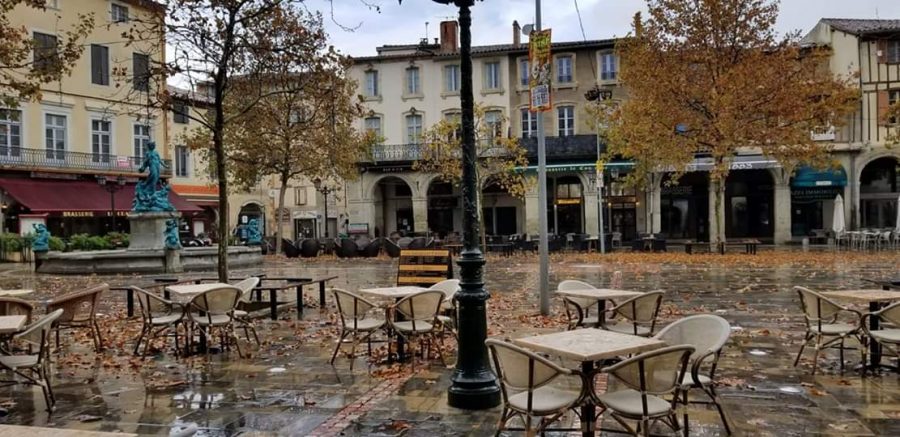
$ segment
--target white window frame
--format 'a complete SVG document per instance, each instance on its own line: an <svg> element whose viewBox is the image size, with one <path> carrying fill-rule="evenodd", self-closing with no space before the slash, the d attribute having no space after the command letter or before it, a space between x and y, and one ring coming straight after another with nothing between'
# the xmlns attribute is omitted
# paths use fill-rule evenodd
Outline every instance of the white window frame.
<svg viewBox="0 0 900 437"><path fill-rule="evenodd" d="M540 114L538 113L531 112L529 108L525 107L520 109L520 122L521 138L531 138L537 136L537 124Z"/></svg>
<svg viewBox="0 0 900 437"><path fill-rule="evenodd" d="M421 70L418 66L412 65L405 69L405 83L404 94L408 96L414 96L421 95Z"/></svg>
<svg viewBox="0 0 900 437"><path fill-rule="evenodd" d="M615 53L607 51L598 53L598 80L602 82L614 82L618 80L618 72L619 60ZM612 69L611 71L606 68L611 64Z"/></svg>
<svg viewBox="0 0 900 437"><path fill-rule="evenodd" d="M502 81L501 64L499 60L485 62L483 65L483 89L494 91L502 89Z"/></svg>
<svg viewBox="0 0 900 437"><path fill-rule="evenodd" d="M530 86L531 73L530 70L530 61L528 57L523 57L518 59L517 66L517 83L520 88L529 88ZM524 65L524 77L523 74L523 63Z"/></svg>
<svg viewBox="0 0 900 437"><path fill-rule="evenodd" d="M307 204L308 200L307 195L308 197L307 187L294 187L294 204L297 206L302 206Z"/></svg>
<svg viewBox="0 0 900 437"><path fill-rule="evenodd" d="M443 67L444 91L447 93L459 93L460 91L461 80L460 75L460 64L450 64Z"/></svg>
<svg viewBox="0 0 900 437"><path fill-rule="evenodd" d="M97 163L109 163L113 154L113 124L111 120L100 117L93 117L89 119L90 125L90 139L92 162ZM108 128L106 131L95 129L94 123L106 123ZM103 153L103 148L102 137L106 136L108 148L106 153ZM100 140L99 144L95 144L95 136L100 136Z"/></svg>
<svg viewBox="0 0 900 437"><path fill-rule="evenodd" d="M498 137L503 137L503 111L498 108L488 108L484 114L484 122L488 127L492 127L489 132L489 139L492 141Z"/></svg>
<svg viewBox="0 0 900 437"><path fill-rule="evenodd" d="M68 150L69 138L69 114L48 111L43 113L44 148L46 152L47 159L54 160L64 160ZM48 117L58 117L65 121L62 126L56 125L52 126L48 124ZM49 129L53 129L53 147L48 147L48 142L52 139L47 135ZM56 147L61 139L63 148ZM61 138L58 138L57 135L60 129L62 130Z"/></svg>
<svg viewBox="0 0 900 437"><path fill-rule="evenodd" d="M373 98L378 98L380 95L379 82L380 78L379 71L374 69L370 69L365 71L365 89L366 97Z"/></svg>
<svg viewBox="0 0 900 437"><path fill-rule="evenodd" d="M110 17L110 23L116 23L114 24L122 23L126 23L130 21L131 17L131 12L129 7L121 3L115 2L110 2L110 11L109 9ZM117 18L115 13L116 9L125 11L125 20L117 19Z"/></svg>
<svg viewBox="0 0 900 437"><path fill-rule="evenodd" d="M405 139L407 144L420 144L422 141L422 137L424 122L424 115L419 112L413 113L408 113L404 115L405 129ZM418 125L410 125L410 120L418 117Z"/></svg>
<svg viewBox="0 0 900 437"><path fill-rule="evenodd" d="M152 142L152 134L153 128L152 124L136 122L132 124L132 147L133 156L137 158L143 158L147 143ZM138 128L147 128L147 134L145 135L140 134L135 130Z"/></svg>
<svg viewBox="0 0 900 437"><path fill-rule="evenodd" d="M559 105L557 108L557 136L562 137L575 135L575 105Z"/></svg>
<svg viewBox="0 0 900 437"><path fill-rule="evenodd" d="M191 159L191 153L189 148L185 145L176 145L174 148L175 167L174 172L176 177L188 178L191 176L190 171L191 167L190 163ZM183 160L182 157L182 152L183 154ZM181 172L179 167L181 167Z"/></svg>
<svg viewBox="0 0 900 437"><path fill-rule="evenodd" d="M379 115L372 115L366 116L363 120L363 128L366 133L371 132L375 132L377 138L383 138L383 117ZM377 120L377 129L370 128L369 121L371 120Z"/></svg>
<svg viewBox="0 0 900 437"><path fill-rule="evenodd" d="M575 65L576 59L574 54L568 53L562 53L564 54L559 54L554 57L554 81L559 85L571 85L575 83ZM560 61L563 59L569 59L568 74L569 80L565 81L562 80L560 65Z"/></svg>
<svg viewBox="0 0 900 437"><path fill-rule="evenodd" d="M0 159L17 159L21 158L24 140L24 112L20 109L0 108L0 111L6 112L7 114L18 113L17 121L8 116L0 119L0 128L6 132L5 137L5 143L0 144L0 150L6 151L0 155ZM13 127L18 127L18 144L14 146L12 140L13 136L11 133Z"/></svg>

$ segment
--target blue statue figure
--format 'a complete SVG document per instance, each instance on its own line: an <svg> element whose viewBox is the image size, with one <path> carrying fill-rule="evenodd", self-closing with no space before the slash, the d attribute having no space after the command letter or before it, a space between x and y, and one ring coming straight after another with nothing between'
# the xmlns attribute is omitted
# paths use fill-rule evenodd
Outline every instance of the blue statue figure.
<svg viewBox="0 0 900 437"><path fill-rule="evenodd" d="M33 225L35 235L32 241L31 247L34 252L45 252L49 251L49 242L50 234L45 224L38 223Z"/></svg>
<svg viewBox="0 0 900 437"><path fill-rule="evenodd" d="M257 219L251 219L246 227L247 242L246 240L247 245L262 245L262 237L258 221Z"/></svg>
<svg viewBox="0 0 900 437"><path fill-rule="evenodd" d="M178 225L178 219L170 219L166 221L166 226L164 234L165 236L165 245L166 249L176 250L183 249L180 241Z"/></svg>
<svg viewBox="0 0 900 437"><path fill-rule="evenodd" d="M135 195L132 210L136 212L150 212L173 211L175 210L168 198L169 187L160 178L161 167L165 167L165 165L156 149L156 143L151 141L147 143L144 159L138 172L148 171L147 176L138 183L135 188Z"/></svg>

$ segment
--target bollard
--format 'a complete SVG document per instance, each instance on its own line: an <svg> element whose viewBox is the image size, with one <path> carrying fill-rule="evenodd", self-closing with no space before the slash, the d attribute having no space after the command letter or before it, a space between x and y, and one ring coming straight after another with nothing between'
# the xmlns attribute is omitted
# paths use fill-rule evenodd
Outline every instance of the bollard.
<svg viewBox="0 0 900 437"><path fill-rule="evenodd" d="M808 252L809 250L809 239L808 237L804 237L802 240L802 248L804 252Z"/></svg>

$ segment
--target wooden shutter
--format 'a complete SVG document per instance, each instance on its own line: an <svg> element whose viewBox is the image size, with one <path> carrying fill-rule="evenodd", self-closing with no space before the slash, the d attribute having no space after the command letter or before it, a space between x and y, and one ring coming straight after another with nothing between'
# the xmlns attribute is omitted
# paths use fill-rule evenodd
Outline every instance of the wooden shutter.
<svg viewBox="0 0 900 437"><path fill-rule="evenodd" d="M135 90L144 91L149 91L149 56L144 54L134 53L133 56L133 82Z"/></svg>
<svg viewBox="0 0 900 437"><path fill-rule="evenodd" d="M878 40L876 44L876 49L877 61L879 64L883 64L887 62L888 57L887 50L887 40Z"/></svg>
<svg viewBox="0 0 900 437"><path fill-rule="evenodd" d="M91 61L92 83L100 85L109 85L109 69L108 48L100 45L91 45Z"/></svg>
<svg viewBox="0 0 900 437"><path fill-rule="evenodd" d="M885 90L881 90L877 92L877 121L879 126L884 126L888 124L887 115L890 107L889 96L889 91Z"/></svg>

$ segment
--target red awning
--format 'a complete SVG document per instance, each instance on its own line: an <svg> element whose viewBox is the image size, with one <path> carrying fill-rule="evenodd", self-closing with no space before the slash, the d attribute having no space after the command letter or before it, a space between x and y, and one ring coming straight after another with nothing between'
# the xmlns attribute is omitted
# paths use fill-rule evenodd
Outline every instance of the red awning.
<svg viewBox="0 0 900 437"><path fill-rule="evenodd" d="M39 179L18 179L0 178L0 188L4 189L10 196L34 213L76 212L107 213L111 208L111 201L109 192L97 183L89 181L53 180ZM132 206L135 184L127 184L115 194L115 211L130 211ZM188 213L202 212L202 209L184 199L174 192L170 192L169 197L172 204L178 211Z"/></svg>

